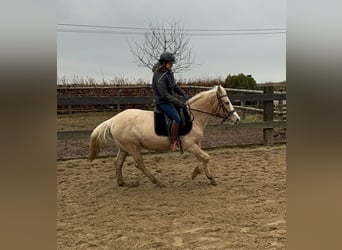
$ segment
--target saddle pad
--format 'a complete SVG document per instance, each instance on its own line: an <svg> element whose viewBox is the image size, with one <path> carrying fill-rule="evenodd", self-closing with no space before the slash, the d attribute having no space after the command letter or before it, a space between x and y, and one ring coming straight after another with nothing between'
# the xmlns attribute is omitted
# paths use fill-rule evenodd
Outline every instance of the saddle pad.
<svg viewBox="0 0 342 250"><path fill-rule="evenodd" d="M160 136L169 136L170 127L171 121L164 114L164 113L155 110L154 113L154 129L156 134ZM181 116L181 123L179 135L183 136L190 132L192 128L192 123L191 118L187 110L183 110L180 112ZM167 118L169 122L165 122Z"/></svg>

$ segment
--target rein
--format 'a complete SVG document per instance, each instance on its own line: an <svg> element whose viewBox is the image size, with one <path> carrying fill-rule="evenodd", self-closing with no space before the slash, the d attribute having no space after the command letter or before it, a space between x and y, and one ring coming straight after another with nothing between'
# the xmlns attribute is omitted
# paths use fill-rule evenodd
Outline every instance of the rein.
<svg viewBox="0 0 342 250"><path fill-rule="evenodd" d="M221 99L224 97L228 96L226 95L219 96L217 93L218 105L215 109L216 110L218 109L222 109L224 113L223 117L222 115L221 115L217 112L209 112L201 110L191 108L189 104L188 107L188 108L192 114L191 110L192 111L194 111L206 114L213 116L217 118L222 118L221 124L224 122L232 115L237 111L233 109L233 110L230 111L226 109L226 108L223 103Z"/></svg>

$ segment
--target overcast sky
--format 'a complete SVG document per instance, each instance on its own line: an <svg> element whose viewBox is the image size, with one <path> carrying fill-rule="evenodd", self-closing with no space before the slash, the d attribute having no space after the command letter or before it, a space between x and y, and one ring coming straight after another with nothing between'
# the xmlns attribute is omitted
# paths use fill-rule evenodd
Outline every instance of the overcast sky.
<svg viewBox="0 0 342 250"><path fill-rule="evenodd" d="M224 32L220 35L191 36L190 44L198 65L190 71L174 75L178 79L196 79L217 78L225 79L228 74L251 74L258 83L269 82L278 82L286 80L286 0L217 0L203 1L193 0L175 0L171 1L151 0L58 0L57 18L57 69L58 77L65 76L71 80L75 75L109 80L116 77L135 80L140 78L149 82L153 74L148 68L138 67L129 48L129 42L135 41L143 43L144 35L83 33L77 32L65 32L61 30L69 29L86 30L82 27L63 26L58 24L70 24L104 26L137 27L148 27L151 22L165 23L175 21L181 24L186 29L206 29L210 30L221 29L242 29L243 35L236 35L237 32ZM137 30L122 30L94 28L93 30L136 32ZM256 29L278 29L269 31L252 31ZM220 32L198 32L215 34ZM250 33L273 33L271 34L250 34Z"/></svg>

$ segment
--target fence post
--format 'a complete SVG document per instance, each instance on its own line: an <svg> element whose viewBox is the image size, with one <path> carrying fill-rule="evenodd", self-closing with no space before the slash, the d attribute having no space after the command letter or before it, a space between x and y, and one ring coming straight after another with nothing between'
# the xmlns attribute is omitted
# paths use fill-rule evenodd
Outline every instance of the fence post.
<svg viewBox="0 0 342 250"><path fill-rule="evenodd" d="M241 120L245 120L246 114L245 110L243 109L242 108L241 115L240 116ZM245 101L240 101L240 105L241 107L245 107Z"/></svg>
<svg viewBox="0 0 342 250"><path fill-rule="evenodd" d="M283 100L279 100L278 103L279 120L282 121L284 120L283 113L283 109L284 105L283 104Z"/></svg>
<svg viewBox="0 0 342 250"><path fill-rule="evenodd" d="M117 112L120 112L120 109L121 107L119 102L117 105ZM120 88L117 92L117 96L120 96L121 94L121 90Z"/></svg>
<svg viewBox="0 0 342 250"><path fill-rule="evenodd" d="M263 102L264 109L263 114L263 120L266 121L273 121L274 115L274 109L273 100L267 100ZM274 144L273 129L274 128L264 128L263 131L264 144L265 146L269 146ZM265 86L264 89L264 94L273 94L274 92L274 87L272 86Z"/></svg>

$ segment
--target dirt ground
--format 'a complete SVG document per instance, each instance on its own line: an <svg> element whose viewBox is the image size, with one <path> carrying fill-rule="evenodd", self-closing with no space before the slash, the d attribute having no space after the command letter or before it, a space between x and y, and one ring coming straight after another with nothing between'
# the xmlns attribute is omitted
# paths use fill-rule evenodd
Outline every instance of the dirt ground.
<svg viewBox="0 0 342 250"><path fill-rule="evenodd" d="M123 177L126 182L140 184L135 186L117 187L113 158L100 158L91 163L87 159L59 160L57 164L57 238L58 249L258 249L285 249L286 231L286 144L270 147L264 147L228 148L205 151L211 156L209 164L213 175L218 182L218 186L211 186L204 174L199 174L195 180L191 180L190 175L196 164L194 156L186 153L182 156L176 153L154 154L144 154L146 167L167 186L159 189L146 178L134 165L132 157L128 157L123 168Z"/></svg>

